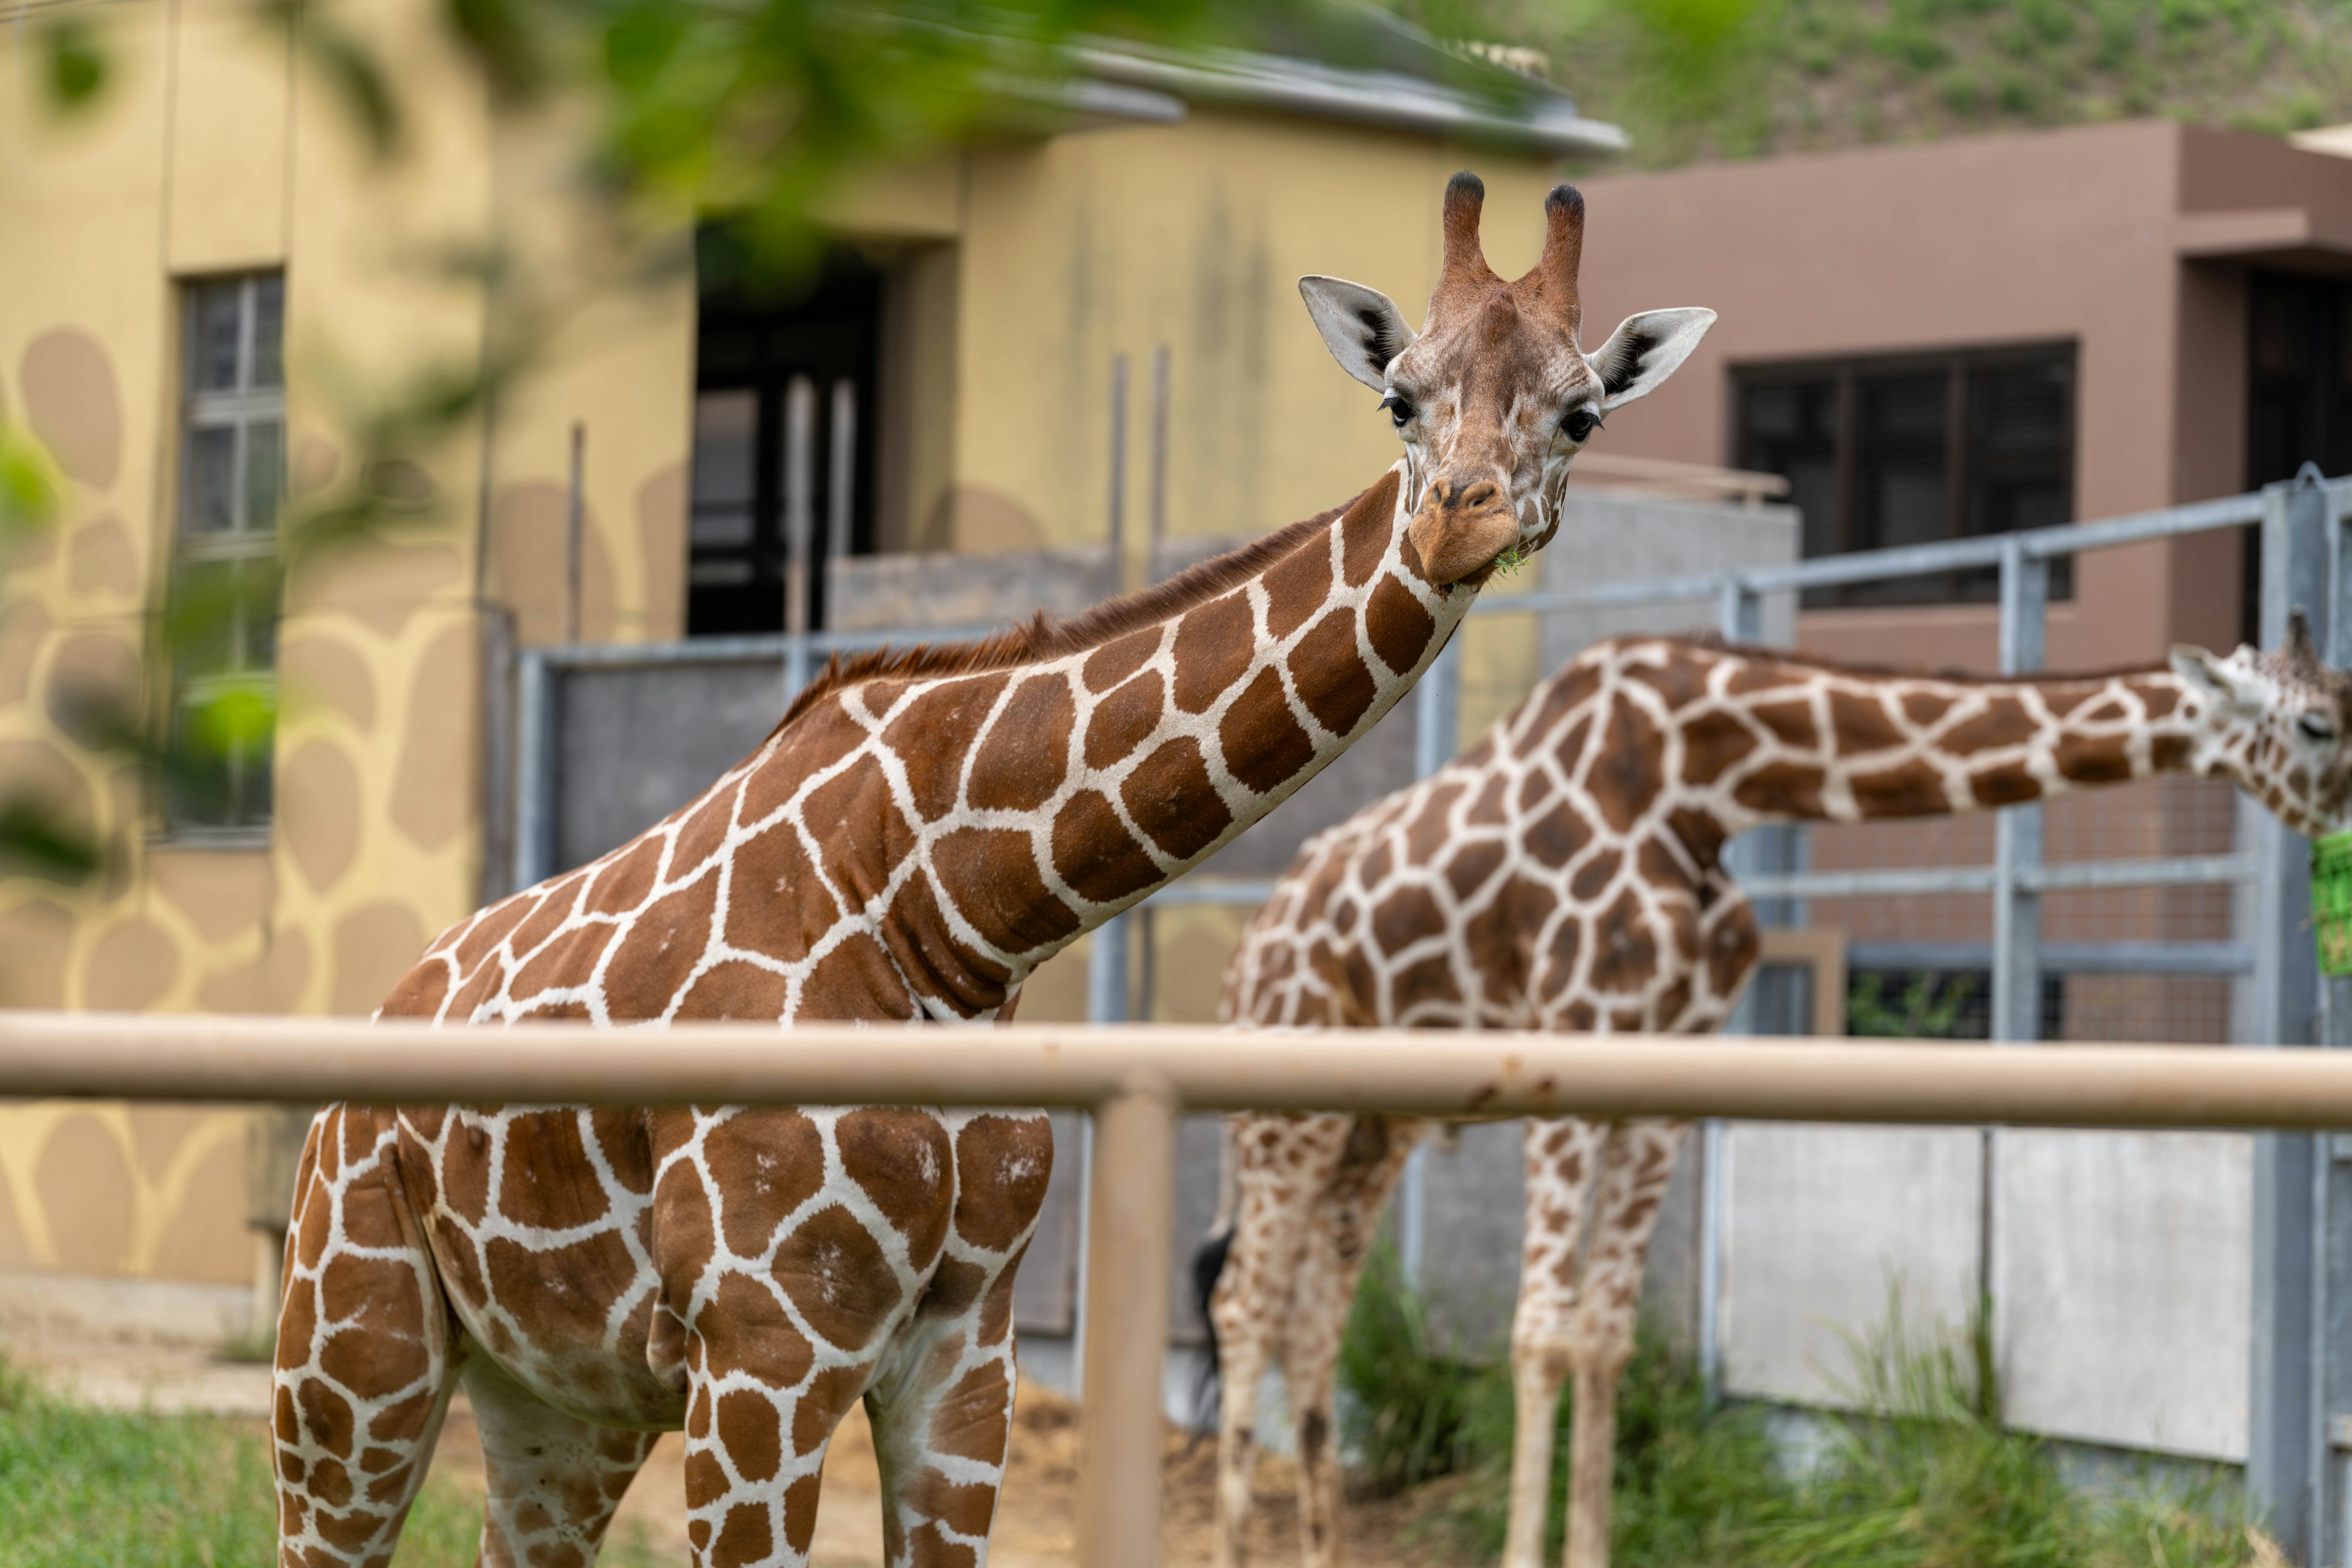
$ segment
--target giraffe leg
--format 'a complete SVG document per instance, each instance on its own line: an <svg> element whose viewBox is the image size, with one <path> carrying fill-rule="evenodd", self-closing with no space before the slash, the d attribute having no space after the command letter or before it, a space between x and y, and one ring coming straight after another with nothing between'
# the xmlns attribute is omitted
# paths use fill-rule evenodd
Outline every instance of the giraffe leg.
<svg viewBox="0 0 2352 1568"><path fill-rule="evenodd" d="M480 1553L480 1568L589 1568L598 1554L607 1528L629 1484L652 1451L658 1434L603 1426L563 1414L523 1388L487 1356L477 1355L470 1360L461 1378L479 1428L487 1481L486 1518Z"/></svg>
<svg viewBox="0 0 2352 1568"><path fill-rule="evenodd" d="M889 1568L919 1568L950 1563L976 1568L985 1564L992 1517L1003 1479L1015 1388L1011 1267L990 1270L978 1300L960 1306L941 1294L932 1297L885 1357L866 1400L881 1479L886 1562Z"/></svg>
<svg viewBox="0 0 2352 1568"><path fill-rule="evenodd" d="M1526 1206L1521 1279L1510 1346L1515 1394L1515 1436L1503 1568L1538 1568L1544 1556L1558 1398L1570 1369L1570 1339L1585 1213L1608 1130L1605 1124L1580 1119L1529 1120L1522 1136L1526 1179Z"/></svg>
<svg viewBox="0 0 2352 1568"><path fill-rule="evenodd" d="M1615 1127L1603 1153L1590 1241L1575 1306L1570 1335L1576 1384L1571 1428L1571 1471L1565 1562L1568 1568L1607 1568L1617 1386L1633 1350L1645 1254L1688 1123L1677 1121L1635 1121Z"/></svg>
<svg viewBox="0 0 2352 1568"><path fill-rule="evenodd" d="M389 1562L446 1415L459 1360L448 1314L416 1220L394 1166L395 1130L391 1113L336 1105L315 1117L299 1160L285 1265L274 1372L273 1461L279 1517L280 1568L375 1568Z"/></svg>
<svg viewBox="0 0 2352 1568"><path fill-rule="evenodd" d="M1235 1185L1234 1227L1226 1260L1211 1299L1210 1316L1218 1344L1220 1400L1215 1568L1240 1568L1244 1560L1244 1533L1251 1507L1258 1390L1265 1367L1279 1350L1302 1237L1316 1196L1337 1165L1353 1120L1346 1115L1234 1115L1226 1125Z"/></svg>
<svg viewBox="0 0 2352 1568"><path fill-rule="evenodd" d="M1285 1342L1284 1370L1297 1425L1298 1486L1303 1553L1307 1568L1339 1568L1346 1556L1339 1519L1341 1473L1336 1452L1335 1372L1352 1300L1383 1209L1424 1126L1416 1121L1381 1117L1356 1118L1337 1171L1315 1200L1304 1229Z"/></svg>

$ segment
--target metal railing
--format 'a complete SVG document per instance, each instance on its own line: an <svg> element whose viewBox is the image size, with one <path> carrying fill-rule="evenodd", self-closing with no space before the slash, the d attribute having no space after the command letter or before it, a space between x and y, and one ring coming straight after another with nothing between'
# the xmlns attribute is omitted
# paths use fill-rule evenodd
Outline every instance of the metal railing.
<svg viewBox="0 0 2352 1568"><path fill-rule="evenodd" d="M2352 1125L2352 1056L2109 1046L2015 1052L1947 1044L1351 1031L1344 1037L1293 1031L1008 1025L990 1030L984 1050L946 1046L941 1028L793 1028L787 1047L772 1025L680 1025L648 1049L647 1030L550 1025L500 1032L337 1018L0 1014L0 1097L421 1104L1081 1106L1099 1129L1089 1182L1085 1295L1090 1318L1122 1331L1088 1337L1079 1454L1077 1561L1148 1565L1158 1558L1163 1428L1160 1405L1170 1296L1177 1117L1185 1110L1332 1110L1427 1115L1588 1114L2084 1127L2320 1128Z"/></svg>
<svg viewBox="0 0 2352 1568"><path fill-rule="evenodd" d="M2043 973L2094 973L2231 976L2247 984L2249 1038L2284 1044L2352 1038L2352 992L2323 998L2302 926L2307 892L2301 845L2261 811L2241 807L2240 848L2230 854L2045 864L2040 805L1999 811L1991 864L1814 872L1801 869L1801 828L1760 829L1731 846L1731 862L1768 920L1801 924L1806 900L1976 892L1994 900L1991 942L1863 942L1849 950L1854 967L1990 970L1994 1039L2019 1043L2035 1038ZM2309 468L2295 480L2252 493L2100 521L1795 563L1481 598L1473 616L1588 611L1697 599L1714 602L1718 630L1732 641L1761 641L1765 596L1970 568L1999 569L1999 658L2003 674L2028 675L2042 668L2051 560L2222 529L2259 526L2263 534L2263 643L2276 645L2291 608L2305 612L2332 665L2352 667L2352 552L2342 545L2352 481L2325 481ZM2352 1321L2334 1346L2324 1255L2352 1275L2352 1189L2330 1198L2330 1165L2307 1138L2266 1137L2257 1158L2252 1483L2256 1498L2289 1521L2288 1544L2336 1540L2322 1405L2311 1384L2333 1357L2352 1373ZM787 700L825 653L980 634L992 627L921 627L845 634L823 632L636 647L533 648L519 653L515 837L517 886L551 874L555 679L565 669L775 659ZM2196 885L2240 887L2251 913L2243 941L2051 943L2042 941L2041 899L2051 891ZM1267 895L1266 880L1183 879L1092 936L1088 1016L1102 1024L1128 1018L1130 921L1153 905L1255 906ZM1453 756L1459 725L1460 639L1454 639L1414 689L1416 773L1426 777ZM1703 1193L1702 1322L1713 1324L1720 1303L1721 1128L1709 1123ZM1399 1190L1401 1252L1409 1272L1418 1260L1423 1159L1418 1153ZM1712 1372L1717 1336L1701 1332L1701 1356Z"/></svg>

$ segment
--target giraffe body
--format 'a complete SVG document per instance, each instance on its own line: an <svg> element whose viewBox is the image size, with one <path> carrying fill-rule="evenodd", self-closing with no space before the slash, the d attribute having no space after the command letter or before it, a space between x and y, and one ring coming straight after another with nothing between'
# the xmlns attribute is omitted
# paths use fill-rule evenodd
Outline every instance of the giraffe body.
<svg viewBox="0 0 2352 1568"><path fill-rule="evenodd" d="M1407 374L1417 408L1391 411L1405 456L1355 502L1062 626L1045 621L971 646L877 654L827 668L759 750L671 817L595 862L489 907L441 936L386 1000L384 1014L482 1025L568 1018L616 1028L706 1018L960 1023L1004 1016L1036 965L1246 829L1379 721L1433 658L1504 552L1539 549L1556 528L1559 488L1597 411L1654 385L1697 342L1712 314L1668 311L1628 321L1596 368L1572 343L1581 200L1555 190L1538 288L1501 286L1477 255L1478 182L1463 174L1446 191L1447 271L1418 336L1382 295L1332 279L1301 283L1327 344L1359 380ZM1051 1136L1042 1113L900 1108L710 1108L620 1112L562 1107L333 1107L316 1119L299 1173L278 1342L275 1424L282 1564L318 1568L386 1564L450 1396L462 1381L480 1416L489 1488L481 1554L488 1564L585 1568L656 1432L684 1426L690 1539L697 1568L805 1563L827 1440L853 1400L865 1400L876 1436L891 1568L982 1563L1004 1455L1013 1384L1012 1285L1051 1172Z"/></svg>
<svg viewBox="0 0 2352 1568"><path fill-rule="evenodd" d="M1719 1027L1758 963L1758 922L1719 857L1730 837L1770 821L1908 818L1982 809L2171 771L2231 776L2299 831L2320 831L2344 819L2352 785L2341 739L2352 720L2352 679L2322 669L2304 640L2269 659L2177 650L2173 666L2099 677L1990 682L1841 668L1793 654L1664 638L1623 637L1585 649L1462 758L1307 843L1250 926L1227 973L1223 1016L1256 1025L1700 1033ZM1424 1124L1404 1118L1237 1116L1229 1122L1234 1231L1209 1309L1223 1358L1219 1563L1234 1568L1248 1500L1255 1379L1279 1357L1298 1410L1301 1503L1308 1563L1339 1563L1338 1477L1328 1451L1332 1374L1347 1310L1381 1208ZM1565 1381L1576 1380L1566 1562L1573 1568L1605 1568L1616 1382L1631 1355L1644 1255L1686 1124L1563 1118L1526 1123L1526 1240L1511 1343L1517 1420L1505 1568L1534 1568L1542 1557L1556 1403Z"/></svg>

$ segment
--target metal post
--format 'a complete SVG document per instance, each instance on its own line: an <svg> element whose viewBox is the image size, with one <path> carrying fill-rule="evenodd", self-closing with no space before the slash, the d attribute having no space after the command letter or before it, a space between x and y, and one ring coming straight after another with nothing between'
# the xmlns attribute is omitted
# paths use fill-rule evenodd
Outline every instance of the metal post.
<svg viewBox="0 0 2352 1568"><path fill-rule="evenodd" d="M1456 752L1458 741L1461 632L1458 626L1414 688L1414 760L1416 778L1427 778L1440 770Z"/></svg>
<svg viewBox="0 0 2352 1568"><path fill-rule="evenodd" d="M1129 911L1110 918L1091 934L1088 956L1087 1020L1094 1026L1127 1023L1129 1008ZM1080 1144L1081 1204L1079 1253L1080 1289L1074 1314L1073 1337L1074 1396L1083 1398L1087 1385L1089 1335L1091 1246L1090 1217L1097 1152L1101 1142L1094 1110L1087 1112Z"/></svg>
<svg viewBox="0 0 2352 1568"><path fill-rule="evenodd" d="M2313 1458L2314 1561L2342 1564L2352 1551L2352 1142L2340 1131L2314 1142L2315 1266L2312 1271L2315 1352L2319 1363L2315 1415L2321 1429ZM2314 632L2326 662L2335 668L2352 668L2352 553L2345 538L2347 510L2352 510L2352 490L2338 489L2323 496L2327 616ZM2320 976L2318 984L2318 1039L2330 1049L2352 1047L2352 976Z"/></svg>
<svg viewBox="0 0 2352 1568"><path fill-rule="evenodd" d="M1428 778L1441 769L1456 752L1458 742L1461 637L1458 627L1414 688L1414 759L1416 778ZM1413 1149L1399 1179L1394 1205L1394 1223L1400 1273L1408 1287L1420 1283L1425 1253L1428 1142Z"/></svg>
<svg viewBox="0 0 2352 1568"><path fill-rule="evenodd" d="M2268 1132L2256 1134L2253 1203L2252 1316L2248 1485L2251 1502L2292 1561L2315 1562L2323 1542L2324 1461L2321 1278L2315 1246L2321 1217L2315 1194L2323 1176L2318 1139L2310 1133ZM2308 930L2308 847L2267 813L2249 816L2256 854L2254 1047L2310 1045L2318 1037L2316 960ZM2294 480L2265 488L2263 529L2262 640L2265 648L2279 646L2293 611L2303 612L2322 648L2332 647L2327 496L2308 465Z"/></svg>
<svg viewBox="0 0 2352 1568"><path fill-rule="evenodd" d="M1708 1118L1700 1126L1699 1296L1696 1333L1703 1394L1711 1409L1720 1397L1723 1237L1727 1195L1726 1125L1720 1118ZM1718 587L1718 632L1727 643L1747 645L1763 642L1762 596L1736 578L1725 578ZM1759 829L1727 847L1727 860L1735 878L1753 861L1776 861L1785 856L1793 826L1775 826ZM1755 991L1752 984L1736 1003L1727 1028L1736 1035L1754 1034L1757 1029Z"/></svg>
<svg viewBox="0 0 2352 1568"><path fill-rule="evenodd" d="M1111 366L1109 452L1108 544L1117 581L1123 589L1125 583L1124 529L1128 370L1127 356L1114 354Z"/></svg>
<svg viewBox="0 0 2352 1568"><path fill-rule="evenodd" d="M808 578L814 521L814 483L816 389L809 376L793 376L786 389L785 417L783 629L788 637L785 679L787 702L807 684L810 653L806 640L809 626Z"/></svg>
<svg viewBox="0 0 2352 1568"><path fill-rule="evenodd" d="M855 382L845 378L835 381L831 395L827 483L827 561L833 563L845 561L851 553L857 423L856 389Z"/></svg>
<svg viewBox="0 0 2352 1568"><path fill-rule="evenodd" d="M1145 1079L1113 1097L1095 1112L1100 1131L1091 1184L1088 1264L1085 1292L1090 1320L1118 1330L1091 1335L1086 1342L1077 1508L1077 1562L1091 1564L1150 1565L1159 1560L1164 1352L1168 1334L1177 1105L1164 1086Z"/></svg>
<svg viewBox="0 0 2352 1568"><path fill-rule="evenodd" d="M2039 1038L2041 979L2041 900L2024 879L2042 859L2043 808L2038 803L2010 807L1998 814L1992 987L1993 1038L2004 1042L2028 1042ZM2042 669L2044 659L2048 563L2027 554L2013 536L2000 558L2000 660L2002 676L2026 676Z"/></svg>
<svg viewBox="0 0 2352 1568"><path fill-rule="evenodd" d="M511 880L517 869L516 679L518 652L514 616L505 605L477 601L481 633L483 859L478 894L485 906L518 889Z"/></svg>
<svg viewBox="0 0 2352 1568"><path fill-rule="evenodd" d="M553 847L552 796L555 739L553 677L543 649L520 649L517 663L517 697L513 886L518 889L534 886L552 873Z"/></svg>
<svg viewBox="0 0 2352 1568"><path fill-rule="evenodd" d="M570 431L569 488L567 492L564 637L566 644L576 644L580 639L582 616L584 492L584 423L574 421Z"/></svg>
<svg viewBox="0 0 2352 1568"><path fill-rule="evenodd" d="M1157 552L1166 537L1166 521L1170 353L1166 344L1155 346L1152 363L1150 493L1148 499L1151 564L1156 566Z"/></svg>

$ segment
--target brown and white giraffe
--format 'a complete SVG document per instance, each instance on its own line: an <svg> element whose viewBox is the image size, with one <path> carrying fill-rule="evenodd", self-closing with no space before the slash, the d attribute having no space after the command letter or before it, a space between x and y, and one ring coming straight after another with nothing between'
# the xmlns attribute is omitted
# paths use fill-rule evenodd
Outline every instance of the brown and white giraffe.
<svg viewBox="0 0 2352 1568"><path fill-rule="evenodd" d="M1455 763L1307 842L1248 929L1227 973L1222 1017L1259 1026L1473 1027L1690 1034L1718 1028L1758 964L1758 924L1720 856L1733 836L1766 823L1919 817L1984 809L2172 772L2234 779L2298 833L2334 832L2352 817L2352 677L2321 666L2298 619L2286 648L2268 656L2176 647L2168 666L2101 676L1995 680L1864 671L1785 652L1657 637L1608 639L1583 651ZM1296 1418L1304 1554L1318 1568L1341 1561L1332 1432L1334 1368L1350 1300L1383 1205L1425 1123L1403 1118L1248 1115L1229 1121L1232 1230L1208 1308L1221 1358L1219 1568L1237 1568L1250 1491L1255 1387L1268 1360L1280 1359ZM1538 1568L1547 1521L1554 1415L1563 1383L1575 1377L1566 1563L1606 1568L1616 1383L1631 1355L1645 1250L1687 1124L1567 1119L1528 1122L1526 1225L1519 1299L1511 1338L1517 1422L1504 1568Z"/></svg>
<svg viewBox="0 0 2352 1568"><path fill-rule="evenodd" d="M670 818L596 862L491 906L444 934L389 996L383 1013L479 1024L571 1018L614 1027L697 1018L958 1022L1008 1015L1037 963L1222 846L1285 798L1386 713L1436 654L1503 552L1538 549L1552 533L1568 463L1601 410L1666 375L1706 330L1702 312L1633 319L1593 369L1572 348L1581 203L1566 186L1551 194L1543 260L1516 286L1496 282L1478 255L1479 183L1465 174L1447 187L1445 272L1418 338L1382 295L1326 278L1301 284L1313 316L1345 368L1384 389L1407 456L1352 503L1076 620L831 666L756 752ZM804 1563L828 1437L853 1401L866 1402L883 1475L886 1545L893 1568L983 1561L1013 1393L1011 1286L1051 1170L1048 1125L1039 1113L823 1108L612 1112L573 1108L338 1105L317 1118L299 1173L275 1378L281 1563L314 1568L387 1563L450 1396L462 1381L478 1415L489 1488L481 1555L488 1563L583 1568L656 1432L684 1426L690 1539L698 1565Z"/></svg>

